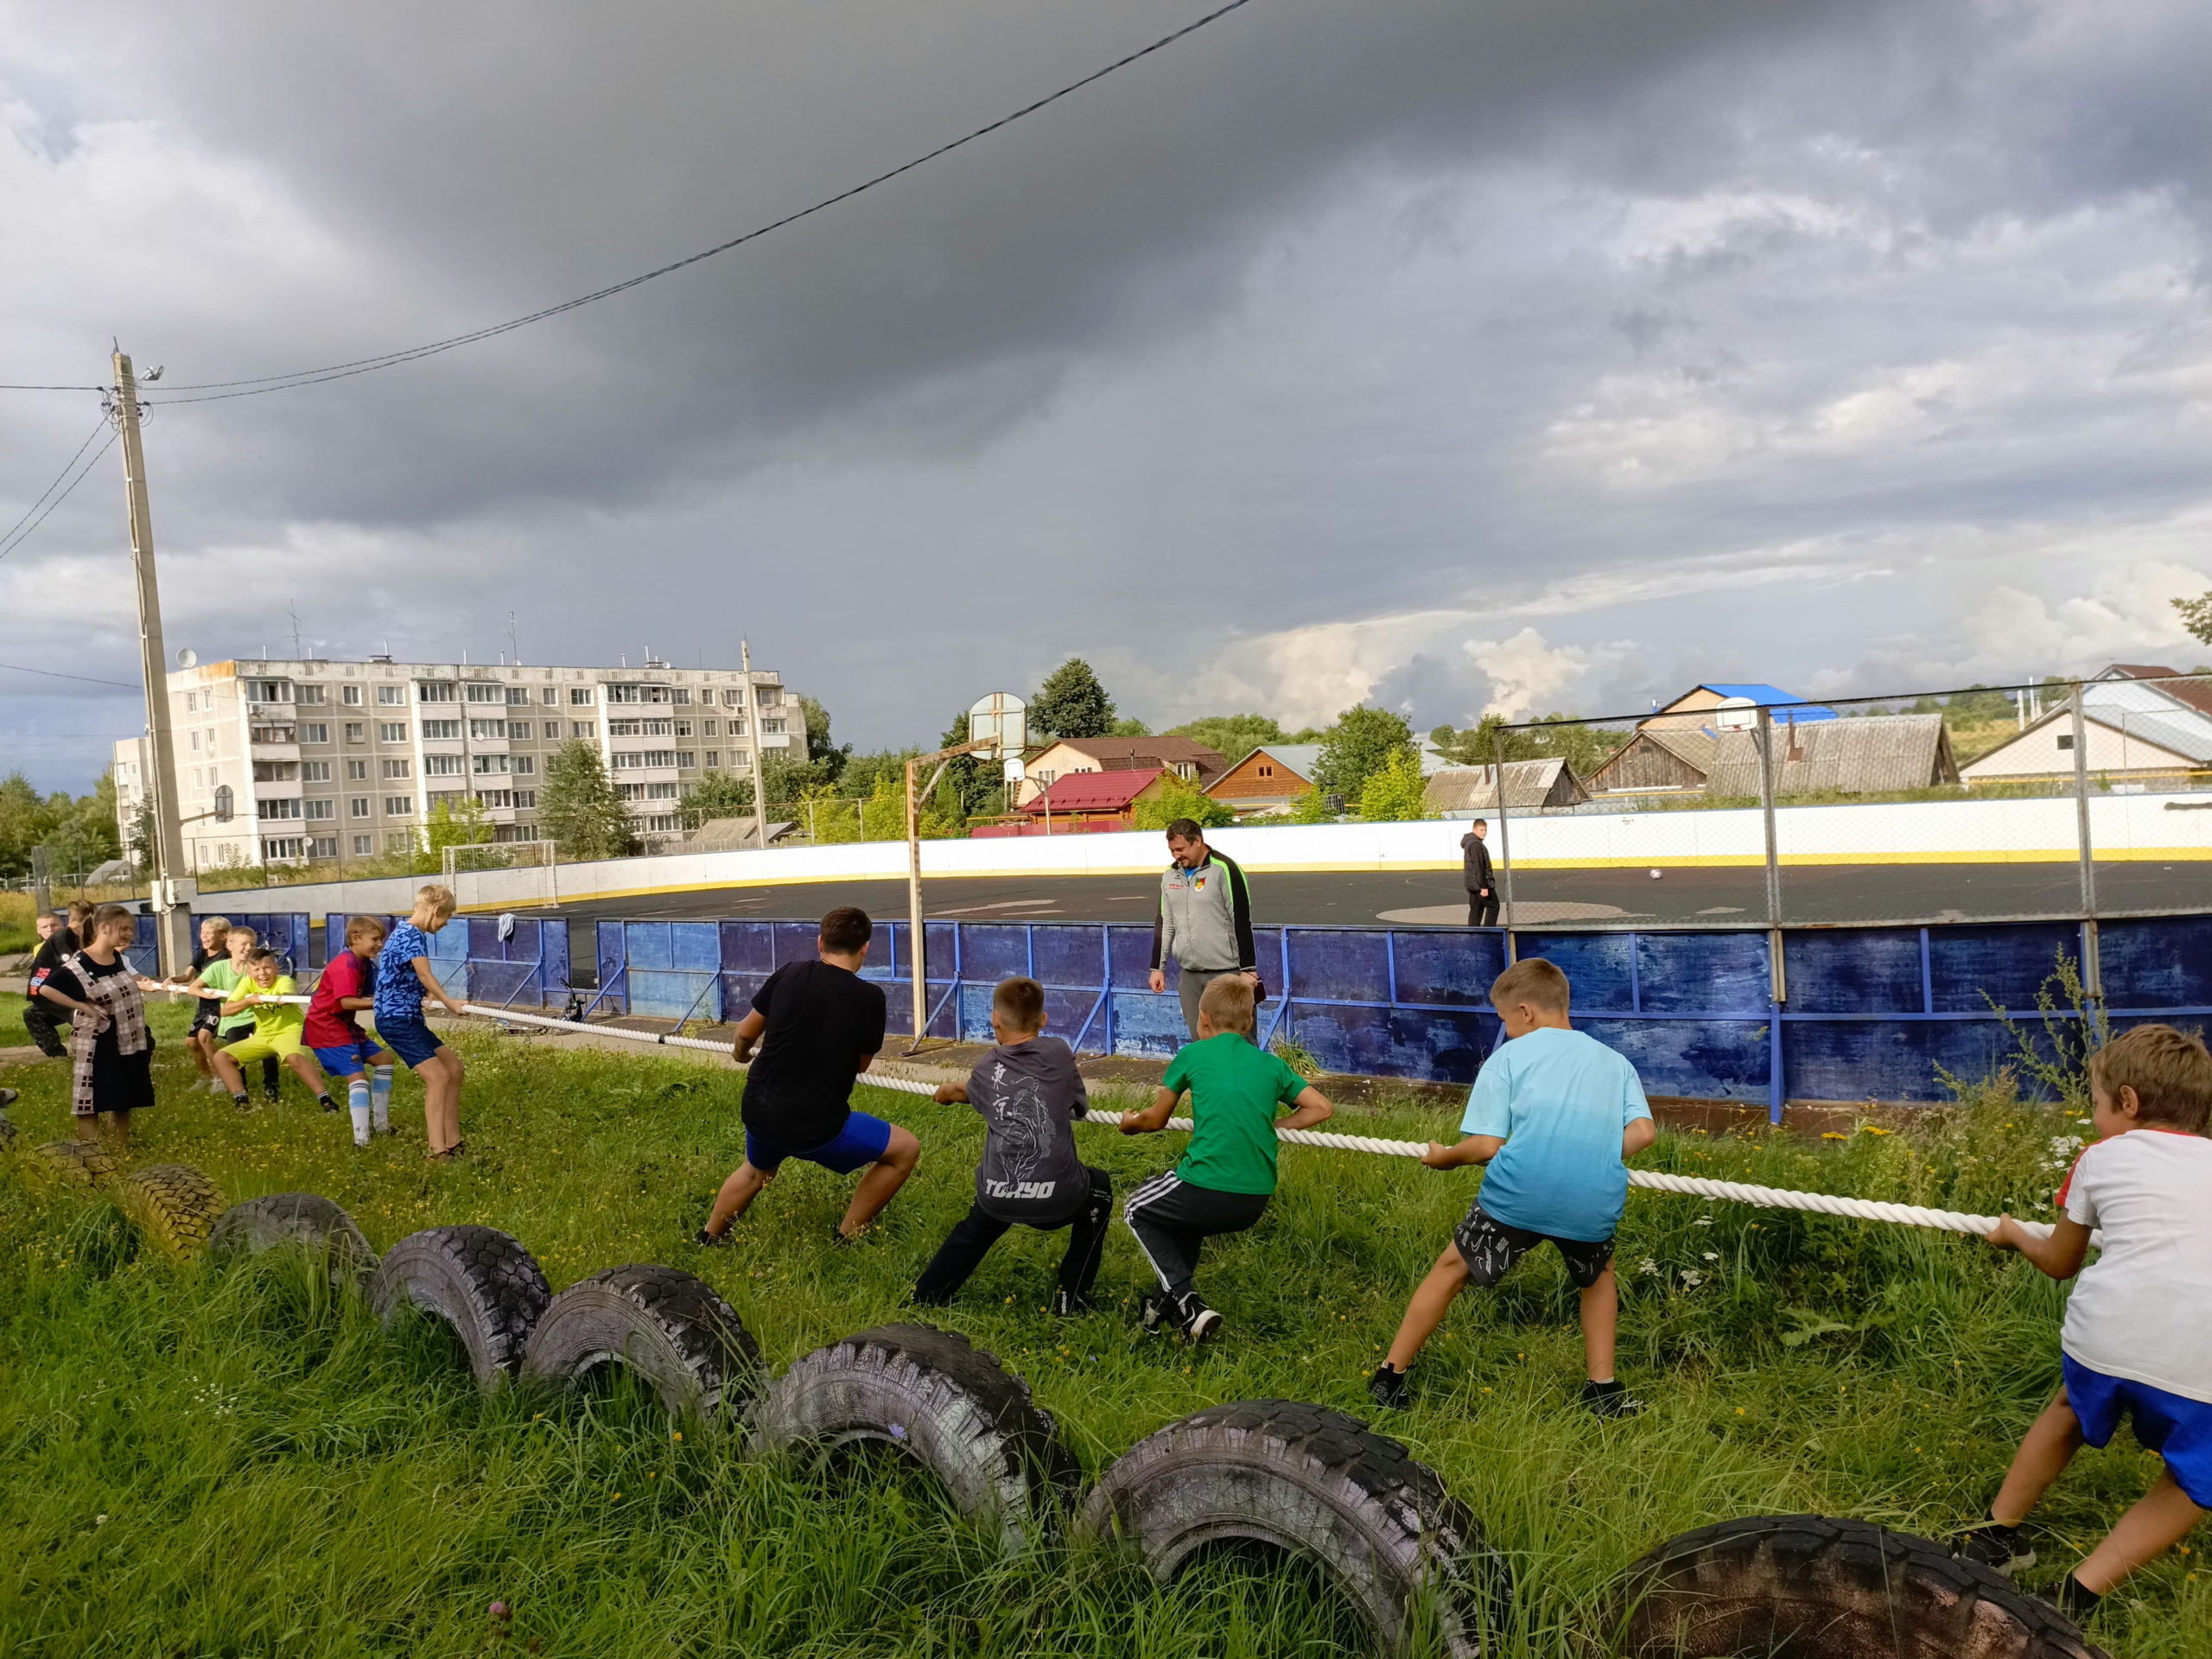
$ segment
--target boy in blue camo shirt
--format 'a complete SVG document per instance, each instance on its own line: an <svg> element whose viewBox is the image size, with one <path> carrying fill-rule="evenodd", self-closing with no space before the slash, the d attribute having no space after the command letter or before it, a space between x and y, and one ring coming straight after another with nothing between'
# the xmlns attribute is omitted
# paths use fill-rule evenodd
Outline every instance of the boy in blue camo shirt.
<svg viewBox="0 0 2212 1659"><path fill-rule="evenodd" d="M1431 1168L1488 1166L1479 1196L1411 1301L1385 1362L1369 1380L1376 1403L1395 1408L1408 1403L1408 1370L1465 1286L1493 1287L1527 1251L1547 1241L1558 1249L1579 1291L1588 1375L1582 1403L1601 1419L1634 1414L1643 1408L1613 1375L1618 1304L1612 1255L1627 1190L1625 1160L1651 1146L1657 1134L1638 1078L1628 1060L1570 1026L1568 978L1554 963L1535 957L1514 963L1493 982L1490 994L1508 1039L1478 1072L1461 1127L1465 1138L1451 1147L1431 1142L1421 1160Z"/></svg>

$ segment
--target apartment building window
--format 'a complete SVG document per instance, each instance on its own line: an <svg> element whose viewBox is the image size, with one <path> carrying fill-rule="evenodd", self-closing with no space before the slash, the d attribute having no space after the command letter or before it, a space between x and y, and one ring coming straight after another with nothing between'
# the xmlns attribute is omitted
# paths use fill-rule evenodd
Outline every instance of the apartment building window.
<svg viewBox="0 0 2212 1659"><path fill-rule="evenodd" d="M296 702L303 705L320 706L327 703L326 688L319 684L298 686L296 690Z"/></svg>
<svg viewBox="0 0 2212 1659"><path fill-rule="evenodd" d="M417 701L422 703L450 702L456 701L454 685L450 683L434 682L419 683L417 687Z"/></svg>
<svg viewBox="0 0 2212 1659"><path fill-rule="evenodd" d="M185 695L185 708L187 712L196 712L198 708L197 693L188 691Z"/></svg>
<svg viewBox="0 0 2212 1659"><path fill-rule="evenodd" d="M509 772L509 756L503 754L478 754L472 757L473 772L478 775L505 774Z"/></svg>
<svg viewBox="0 0 2212 1659"><path fill-rule="evenodd" d="M250 702L270 703L292 701L291 688L289 682L278 680L252 680L248 682L247 696Z"/></svg>
<svg viewBox="0 0 2212 1659"><path fill-rule="evenodd" d="M725 708L735 709L743 707L743 694L741 689L727 689L722 693L722 702Z"/></svg>
<svg viewBox="0 0 2212 1659"><path fill-rule="evenodd" d="M415 836L411 830L397 830L387 832L386 844L389 850L412 852L416 844Z"/></svg>
<svg viewBox="0 0 2212 1659"><path fill-rule="evenodd" d="M291 762L256 761L252 763L253 776L256 781L296 781L298 777L298 764Z"/></svg>
<svg viewBox="0 0 2212 1659"><path fill-rule="evenodd" d="M584 740L594 739L596 735L596 722L587 721L571 721L571 735L573 739Z"/></svg>
<svg viewBox="0 0 2212 1659"><path fill-rule="evenodd" d="M783 700L781 688L775 686L759 687L755 692L755 705L761 708L779 707Z"/></svg>
<svg viewBox="0 0 2212 1659"><path fill-rule="evenodd" d="M302 803L298 798L284 798L274 799L259 799L257 804L258 817L263 820L298 819L302 815Z"/></svg>
<svg viewBox="0 0 2212 1659"><path fill-rule="evenodd" d="M355 818L365 818L371 816L371 798L351 798L349 804L350 816Z"/></svg>
<svg viewBox="0 0 2212 1659"><path fill-rule="evenodd" d="M327 782L331 780L331 763L327 760L302 762L301 767L301 776L303 782Z"/></svg>
<svg viewBox="0 0 2212 1659"><path fill-rule="evenodd" d="M505 790L477 790L475 798L479 804L486 808L509 808L513 804L512 792Z"/></svg>
<svg viewBox="0 0 2212 1659"><path fill-rule="evenodd" d="M405 722L380 722L378 726L378 741L386 743L404 743L408 739L408 728Z"/></svg>
<svg viewBox="0 0 2212 1659"><path fill-rule="evenodd" d="M386 758L381 763L381 775L385 780L404 779L412 777L412 761L404 758Z"/></svg>
<svg viewBox="0 0 2212 1659"><path fill-rule="evenodd" d="M305 841L298 837L264 838L262 842L264 862L297 861L305 856Z"/></svg>
<svg viewBox="0 0 2212 1659"><path fill-rule="evenodd" d="M201 768L194 767L192 771L192 780L194 789L201 788L204 784L203 772Z"/></svg>
<svg viewBox="0 0 2212 1659"><path fill-rule="evenodd" d="M690 737L694 735L694 722L687 720L676 721L673 735L679 737Z"/></svg>
<svg viewBox="0 0 2212 1659"><path fill-rule="evenodd" d="M730 770L739 772L748 771L752 768L749 750L740 748L728 751L728 765Z"/></svg>
<svg viewBox="0 0 2212 1659"><path fill-rule="evenodd" d="M193 752L198 752L200 747L200 733L195 729L190 733L190 747Z"/></svg>
<svg viewBox="0 0 2212 1659"><path fill-rule="evenodd" d="M675 753L675 763L679 769L696 769L696 751L681 750Z"/></svg>
<svg viewBox="0 0 2212 1659"><path fill-rule="evenodd" d="M341 686L341 702L349 707L360 707L363 702L363 688L356 683Z"/></svg>
<svg viewBox="0 0 2212 1659"><path fill-rule="evenodd" d="M637 801L645 798L645 785L639 783L618 783L614 786L619 799L625 801Z"/></svg>
<svg viewBox="0 0 2212 1659"><path fill-rule="evenodd" d="M370 835L356 835L352 837L352 849L353 855L362 857L372 856L373 850L373 836Z"/></svg>
<svg viewBox="0 0 2212 1659"><path fill-rule="evenodd" d="M525 754L512 757L512 772L518 775L534 775L536 757Z"/></svg>
<svg viewBox="0 0 2212 1659"><path fill-rule="evenodd" d="M301 728L301 741L308 744L326 745L330 742L330 726L326 722L308 722Z"/></svg>
<svg viewBox="0 0 2212 1659"><path fill-rule="evenodd" d="M511 719L506 722L509 739L518 741L527 741L532 736L532 723L525 721L515 721Z"/></svg>
<svg viewBox="0 0 2212 1659"><path fill-rule="evenodd" d="M345 741L352 745L365 742L365 721L347 721L344 727Z"/></svg>
<svg viewBox="0 0 2212 1659"><path fill-rule="evenodd" d="M382 803L385 816L404 817L411 817L414 811L414 803L412 796L386 796Z"/></svg>
<svg viewBox="0 0 2212 1659"><path fill-rule="evenodd" d="M637 751L613 751L611 757L612 768L615 770L636 769L643 767L646 763L645 753Z"/></svg>
<svg viewBox="0 0 2212 1659"><path fill-rule="evenodd" d="M669 833L677 831L681 826L678 815L664 814L648 817L643 820L643 829L649 833Z"/></svg>
<svg viewBox="0 0 2212 1659"><path fill-rule="evenodd" d="M261 745L289 745L296 741L296 728L290 727L256 726L251 728L251 742Z"/></svg>
<svg viewBox="0 0 2212 1659"><path fill-rule="evenodd" d="M675 782L656 783L646 785L645 798L650 800L676 800L681 798L678 785Z"/></svg>
<svg viewBox="0 0 2212 1659"><path fill-rule="evenodd" d="M718 720L709 718L702 721L702 735L711 737L718 735Z"/></svg>
<svg viewBox="0 0 2212 1659"><path fill-rule="evenodd" d="M466 701L473 704L491 703L505 703L507 700L505 688L494 683L470 683L466 686Z"/></svg>
<svg viewBox="0 0 2212 1659"><path fill-rule="evenodd" d="M513 792L513 803L518 809L535 809L537 805L537 792L533 790L518 790ZM534 830L526 834L518 833L516 840L535 840L537 836Z"/></svg>
<svg viewBox="0 0 2212 1659"><path fill-rule="evenodd" d="M510 706L528 707L531 702L530 690L527 687L513 686L505 688L504 702Z"/></svg>
<svg viewBox="0 0 2212 1659"><path fill-rule="evenodd" d="M381 685L377 688L378 693L377 700L379 705L390 706L404 704L406 701L405 687L395 685Z"/></svg>
<svg viewBox="0 0 2212 1659"><path fill-rule="evenodd" d="M689 706L692 700L692 693L689 688L679 687L675 689L671 700L676 706Z"/></svg>
<svg viewBox="0 0 2212 1659"><path fill-rule="evenodd" d="M423 757L423 772L424 776L459 776L464 772L463 757L457 754L428 754Z"/></svg>
<svg viewBox="0 0 2212 1659"><path fill-rule="evenodd" d="M594 702L594 693L591 688L571 688L569 691L569 702L573 706L590 706Z"/></svg>
<svg viewBox="0 0 2212 1659"><path fill-rule="evenodd" d="M644 752L643 764L649 767L671 767L677 765L676 751L655 749Z"/></svg>
<svg viewBox="0 0 2212 1659"><path fill-rule="evenodd" d="M302 817L308 820L328 820L335 817L335 801L329 799L308 799L302 803Z"/></svg>
<svg viewBox="0 0 2212 1659"><path fill-rule="evenodd" d="M360 759L350 759L346 761L346 775L347 779L353 781L366 780L368 774L367 760Z"/></svg>
<svg viewBox="0 0 2212 1659"><path fill-rule="evenodd" d="M558 688L544 687L542 692L542 701L544 705L550 707L557 705L559 699Z"/></svg>
<svg viewBox="0 0 2212 1659"><path fill-rule="evenodd" d="M461 736L461 721L457 719L432 719L423 721L423 734L425 741L459 741Z"/></svg>
<svg viewBox="0 0 2212 1659"><path fill-rule="evenodd" d="M311 843L309 855L312 858L334 860L338 855L338 839L334 836L315 837Z"/></svg>
<svg viewBox="0 0 2212 1659"><path fill-rule="evenodd" d="M503 719L471 719L468 723L470 738L476 740L505 740L507 736L507 722Z"/></svg>
<svg viewBox="0 0 2212 1659"><path fill-rule="evenodd" d="M704 753L705 769L715 770L719 768L721 757L719 750L709 750Z"/></svg>
<svg viewBox="0 0 2212 1659"><path fill-rule="evenodd" d="M761 721L761 730L764 734L778 734L785 733L787 722L781 717L764 717Z"/></svg>

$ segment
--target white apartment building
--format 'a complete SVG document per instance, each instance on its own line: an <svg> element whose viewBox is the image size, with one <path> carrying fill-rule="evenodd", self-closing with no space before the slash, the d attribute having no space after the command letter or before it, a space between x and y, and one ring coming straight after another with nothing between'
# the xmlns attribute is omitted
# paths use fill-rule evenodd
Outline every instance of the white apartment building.
<svg viewBox="0 0 2212 1659"><path fill-rule="evenodd" d="M537 803L547 760L564 741L592 741L648 844L680 834L679 802L708 773L753 776L759 751L804 746L804 716L774 671L751 671L754 731L749 728L744 672L738 670L681 670L652 658L637 669L399 663L381 656L365 662L233 660L177 671L167 677L176 772L173 785L190 870L268 862L343 861L419 846L432 810L475 798L499 842L537 840ZM151 744L143 736L118 741L113 760L120 830L126 839L143 791ZM232 821L214 821L215 790L232 791Z"/></svg>

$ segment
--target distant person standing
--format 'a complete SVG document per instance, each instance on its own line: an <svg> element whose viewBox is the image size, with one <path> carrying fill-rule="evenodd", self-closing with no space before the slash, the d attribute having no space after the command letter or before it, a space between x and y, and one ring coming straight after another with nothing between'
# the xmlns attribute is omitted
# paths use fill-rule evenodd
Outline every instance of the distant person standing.
<svg viewBox="0 0 2212 1659"><path fill-rule="evenodd" d="M1165 992L1165 963L1171 956L1180 966L1179 1000L1187 1030L1194 1040L1198 1037L1199 1002L1207 984L1224 975L1243 975L1258 996L1264 995L1256 966L1248 883L1240 865L1207 845L1202 827L1185 817L1171 823L1166 832L1172 862L1163 875L1154 935L1149 985L1154 993Z"/></svg>
<svg viewBox="0 0 2212 1659"><path fill-rule="evenodd" d="M35 926L41 941L27 970L27 1003L22 1016L25 1029L41 1052L54 1058L68 1058L68 1048L61 1033L68 1021L58 1018L40 992L54 970L79 950L79 941L66 912L59 910L38 915Z"/></svg>
<svg viewBox="0 0 2212 1659"><path fill-rule="evenodd" d="M1492 862L1486 843L1487 821L1479 817L1474 820L1468 833L1460 838L1464 865L1464 880L1468 899L1468 925L1478 927L1495 926L1498 920L1499 905Z"/></svg>

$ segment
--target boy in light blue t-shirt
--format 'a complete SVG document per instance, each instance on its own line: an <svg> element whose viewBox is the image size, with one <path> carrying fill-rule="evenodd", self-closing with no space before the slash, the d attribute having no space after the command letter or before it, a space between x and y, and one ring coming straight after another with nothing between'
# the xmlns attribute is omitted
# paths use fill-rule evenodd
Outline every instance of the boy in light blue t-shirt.
<svg viewBox="0 0 2212 1659"><path fill-rule="evenodd" d="M1461 1127L1466 1138L1451 1147L1431 1142L1421 1161L1433 1168L1488 1165L1480 1193L1407 1310L1387 1358L1369 1380L1377 1404L1400 1408L1408 1402L1407 1370L1466 1284L1493 1287L1528 1250L1548 1240L1558 1249L1579 1291L1588 1375L1582 1402L1600 1418L1633 1414L1643 1408L1613 1376L1618 1307L1612 1255L1627 1192L1626 1159L1651 1146L1657 1134L1639 1081L1628 1060L1569 1026L1569 982L1561 969L1541 957L1516 962L1495 981L1490 993L1509 1039L1479 1071Z"/></svg>

